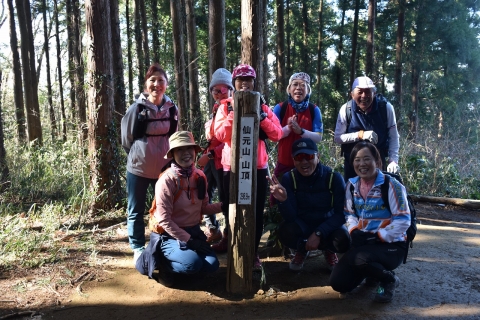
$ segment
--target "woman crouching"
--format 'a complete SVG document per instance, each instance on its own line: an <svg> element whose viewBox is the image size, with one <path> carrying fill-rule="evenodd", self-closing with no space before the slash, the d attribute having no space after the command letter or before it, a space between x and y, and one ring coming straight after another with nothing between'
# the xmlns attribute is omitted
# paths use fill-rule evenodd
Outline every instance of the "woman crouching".
<svg viewBox="0 0 480 320"><path fill-rule="evenodd" d="M331 274L330 283L333 289L341 293L349 292L358 286L365 278L367 286L378 286L374 300L378 302L390 302L399 283L399 278L395 275L394 271L402 262L406 253L406 232L410 224L410 214L405 187L393 178L389 180L388 190L389 208L387 208L382 198L382 186L385 180L385 176L379 168L382 168L382 161L379 152L375 146L369 142L361 141L355 145L351 153L350 160L358 177L350 178L346 186L346 192L344 213L346 217L348 229L352 239L351 249L343 255Z"/></svg>
<svg viewBox="0 0 480 320"><path fill-rule="evenodd" d="M172 165L160 175L155 187L155 198L150 211L149 227L152 231L149 245L135 266L143 274L147 274L162 284L169 287L173 285L173 274L194 274L200 272L210 273L218 269L219 263L215 253L206 241L206 236L199 226L203 215L209 215L221 212L221 203L209 204L205 174L195 167L196 153L202 150L195 142L192 133L185 131L178 131L169 138L170 148L164 158L173 158Z"/></svg>

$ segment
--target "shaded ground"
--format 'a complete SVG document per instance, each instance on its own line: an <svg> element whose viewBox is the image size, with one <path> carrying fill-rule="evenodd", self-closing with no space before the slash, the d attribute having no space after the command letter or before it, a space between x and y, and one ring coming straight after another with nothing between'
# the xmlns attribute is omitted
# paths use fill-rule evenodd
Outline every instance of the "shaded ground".
<svg viewBox="0 0 480 320"><path fill-rule="evenodd" d="M191 277L177 278L176 288L166 288L138 273L132 266L132 254L128 247L124 226L101 236L101 241L96 255L87 256L83 253L71 251L72 260L53 266L46 266L33 270L22 270L4 271L0 277L0 319L15 312L36 311L33 317L37 319L158 319L205 319L317 319L425 319L480 319L480 212L419 203L416 207L421 224L406 264L399 267L396 271L401 280L393 302L385 305L372 302L374 288L359 287L343 299L327 285L329 275L323 256L318 256L308 259L301 274L288 271L288 262L281 256L272 256L267 248L262 251L266 283L260 292L260 273L255 273L254 290L251 295L241 297L228 294L225 289L226 269L225 255L220 255L221 265L220 271L201 279Z"/></svg>

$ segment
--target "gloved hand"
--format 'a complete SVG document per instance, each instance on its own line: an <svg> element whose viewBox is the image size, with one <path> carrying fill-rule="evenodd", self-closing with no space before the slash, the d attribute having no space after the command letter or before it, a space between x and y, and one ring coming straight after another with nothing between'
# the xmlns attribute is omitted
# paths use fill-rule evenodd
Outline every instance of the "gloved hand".
<svg viewBox="0 0 480 320"><path fill-rule="evenodd" d="M363 140L369 140L371 143L376 144L378 142L378 138L377 134L373 131L369 130L371 131L364 131L363 136Z"/></svg>
<svg viewBox="0 0 480 320"><path fill-rule="evenodd" d="M396 162L392 161L387 167L387 172L393 173L396 174L399 172L400 168Z"/></svg>
<svg viewBox="0 0 480 320"><path fill-rule="evenodd" d="M362 230L355 229L351 234L352 244L355 248L356 247L368 244L373 244L380 241L379 237L378 237L377 233L373 233L361 231Z"/></svg>
<svg viewBox="0 0 480 320"><path fill-rule="evenodd" d="M210 244L203 240L190 238L187 243L187 247L192 250L196 251L198 253L202 253L207 254L211 252L211 248Z"/></svg>

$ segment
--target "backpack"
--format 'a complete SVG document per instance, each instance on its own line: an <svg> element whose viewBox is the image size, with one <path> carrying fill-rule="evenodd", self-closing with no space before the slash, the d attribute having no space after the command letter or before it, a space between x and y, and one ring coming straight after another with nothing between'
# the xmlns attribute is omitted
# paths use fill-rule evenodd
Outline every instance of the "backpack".
<svg viewBox="0 0 480 320"><path fill-rule="evenodd" d="M413 200L410 195L407 194L407 202L410 212L410 225L406 232L407 237L406 244L406 253L403 262L405 265L408 254L409 248L413 248L413 241L416 235L417 231L417 217L415 208ZM401 178L398 174L391 173L386 171L382 171L385 177L384 183L380 186L381 190L382 199L387 209L391 212L390 207L388 196L388 191L390 179L396 180L398 182L403 185L403 182ZM350 186L350 191L353 199L353 194L354 188L352 184ZM354 205L353 200L352 204Z"/></svg>
<svg viewBox="0 0 480 320"><path fill-rule="evenodd" d="M284 118L288 104L288 100L286 101L285 101L281 104L280 117L279 122L280 120L280 124L282 123L282 119ZM315 109L316 105L313 105L315 104L309 102L308 107L309 109L312 122L313 122L314 117L315 113Z"/></svg>
<svg viewBox="0 0 480 320"><path fill-rule="evenodd" d="M329 175L326 180L327 183L326 186L329 191L331 195L331 207L333 207L334 199L332 185L333 178L334 172L335 171L331 170L327 173ZM295 195L296 193L297 188L296 181L294 171L294 169L292 169L290 170L293 182L294 190Z"/></svg>
<svg viewBox="0 0 480 320"><path fill-rule="evenodd" d="M178 122L175 118L177 106L174 103L169 109L169 117L167 118L153 119L149 119L147 110L143 104L139 104L139 112L136 119L133 130L133 135L134 139L139 139L145 136L166 136L170 137L177 130ZM167 134L163 134L153 135L146 134L147 127L149 122L154 122L157 121L170 121L170 126L169 130Z"/></svg>
<svg viewBox="0 0 480 320"><path fill-rule="evenodd" d="M192 175L196 182L197 188L197 196L199 200L203 200L205 196L206 192L206 179L204 173L200 170L195 169ZM151 231L160 234L162 234L165 230L159 225L157 220L154 215L156 208L156 198L154 197L151 207L149 210L149 219L148 226ZM159 174L159 179L166 172L169 170L172 171L176 181L177 190L174 194L174 203L178 200L181 194L180 190L181 191L189 192L189 189L192 193L194 189L191 190L182 184L182 181L179 176L177 172L169 168Z"/></svg>

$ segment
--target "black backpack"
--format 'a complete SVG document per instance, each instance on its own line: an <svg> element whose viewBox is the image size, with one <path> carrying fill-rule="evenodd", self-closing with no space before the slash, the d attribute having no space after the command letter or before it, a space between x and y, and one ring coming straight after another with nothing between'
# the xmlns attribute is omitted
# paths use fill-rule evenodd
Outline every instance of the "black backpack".
<svg viewBox="0 0 480 320"><path fill-rule="evenodd" d="M326 180L326 187L329 191L331 195L331 206L333 209L334 198L332 186L332 183L334 174L334 170L329 170L331 171L327 171L328 176ZM296 195L297 187L294 171L296 169L292 169L290 170L293 182L294 190L294 192Z"/></svg>
<svg viewBox="0 0 480 320"><path fill-rule="evenodd" d="M177 106L174 103L169 109L169 118L151 119L148 118L148 111L143 104L139 104L139 112L136 119L133 130L133 135L134 139L139 139L145 136L166 136L170 137L174 133L177 131L178 122L175 118ZM170 126L168 134L150 135L146 134L147 126L149 122L154 122L157 121L170 121Z"/></svg>
<svg viewBox="0 0 480 320"><path fill-rule="evenodd" d="M413 200L410 195L407 194L407 202L410 212L410 216L411 222L409 227L406 232L407 237L406 244L406 253L403 262L405 265L407 257L409 248L413 248L413 241L416 235L417 231L417 217L415 208ZM382 199L387 209L391 212L388 197L388 191L390 179L393 179L403 185L403 182L401 178L398 174L391 173L386 171L382 171L385 177L384 183L380 186L381 188ZM353 200L353 194L354 188L352 184L350 186L350 190Z"/></svg>

